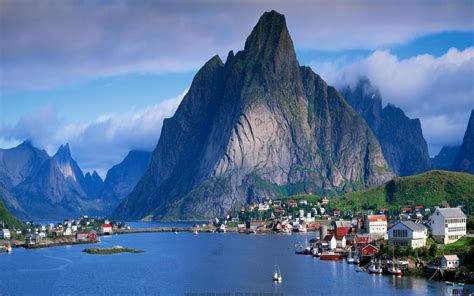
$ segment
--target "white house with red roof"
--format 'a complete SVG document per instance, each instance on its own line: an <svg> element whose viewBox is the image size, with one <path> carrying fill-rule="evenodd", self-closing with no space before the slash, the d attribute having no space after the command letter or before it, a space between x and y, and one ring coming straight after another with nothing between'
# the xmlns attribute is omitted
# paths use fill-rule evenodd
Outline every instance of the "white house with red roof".
<svg viewBox="0 0 474 296"><path fill-rule="evenodd" d="M365 224L365 228L367 233L372 236L384 236L387 232L387 217L384 215L369 215L366 217Z"/></svg>
<svg viewBox="0 0 474 296"><path fill-rule="evenodd" d="M104 235L108 235L113 234L113 228L109 221L105 221L105 222L101 227L101 231Z"/></svg>

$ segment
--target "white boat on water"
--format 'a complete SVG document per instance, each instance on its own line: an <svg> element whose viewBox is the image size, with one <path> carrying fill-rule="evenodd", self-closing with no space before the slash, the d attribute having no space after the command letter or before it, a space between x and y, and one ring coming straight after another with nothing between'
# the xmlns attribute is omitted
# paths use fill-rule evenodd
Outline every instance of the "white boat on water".
<svg viewBox="0 0 474 296"><path fill-rule="evenodd" d="M396 261L393 261L391 265L388 267L387 271L388 273L393 275L397 275L401 276L403 274L401 269Z"/></svg>
<svg viewBox="0 0 474 296"><path fill-rule="evenodd" d="M347 258L347 263L350 264L357 264L359 263L359 259L356 255L355 257L351 252Z"/></svg>
<svg viewBox="0 0 474 296"><path fill-rule="evenodd" d="M193 233L195 234L193 235L198 235L198 231L195 230Z"/></svg>
<svg viewBox="0 0 474 296"><path fill-rule="evenodd" d="M276 265L275 268L272 278L273 281L278 282L282 282L282 276L280 271L277 267Z"/></svg>
<svg viewBox="0 0 474 296"><path fill-rule="evenodd" d="M368 269L368 272L372 274L382 274L383 270L381 266L379 266L381 265L374 262L371 262L371 263Z"/></svg>

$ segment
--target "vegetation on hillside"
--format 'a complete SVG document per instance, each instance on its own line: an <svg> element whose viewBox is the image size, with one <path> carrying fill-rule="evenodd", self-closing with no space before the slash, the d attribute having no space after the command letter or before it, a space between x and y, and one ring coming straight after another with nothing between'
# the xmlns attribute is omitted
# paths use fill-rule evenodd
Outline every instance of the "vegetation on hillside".
<svg viewBox="0 0 474 296"><path fill-rule="evenodd" d="M341 210L352 211L386 208L396 211L401 207L421 205L425 207L433 207L442 205L443 201L447 201L452 206L464 205L468 214L472 214L474 211L473 199L474 201L474 175L470 174L434 170L422 174L405 177L397 177L390 181L374 189L365 190L348 193L331 201L330 206Z"/></svg>
<svg viewBox="0 0 474 296"><path fill-rule="evenodd" d="M7 209L4 205L2 201L0 201L0 226L1 228L3 223L5 227L12 228L20 228L24 226L22 222L15 218Z"/></svg>

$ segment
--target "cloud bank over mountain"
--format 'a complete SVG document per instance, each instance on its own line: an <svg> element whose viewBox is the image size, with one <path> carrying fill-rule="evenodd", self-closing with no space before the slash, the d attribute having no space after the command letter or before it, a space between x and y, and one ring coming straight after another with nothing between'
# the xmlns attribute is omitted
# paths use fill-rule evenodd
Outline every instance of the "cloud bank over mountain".
<svg viewBox="0 0 474 296"><path fill-rule="evenodd" d="M330 82L337 86L354 85L360 76L367 76L380 91L385 103L391 103L400 107L411 117L421 118L424 134L430 147L431 154L436 154L443 145L451 145L460 144L468 121L470 112L474 107L474 46L461 51L452 48L442 56L436 57L428 54L420 55L405 59L400 59L389 51L376 51L368 57L349 65L338 67L336 63L313 63L312 67Z"/></svg>

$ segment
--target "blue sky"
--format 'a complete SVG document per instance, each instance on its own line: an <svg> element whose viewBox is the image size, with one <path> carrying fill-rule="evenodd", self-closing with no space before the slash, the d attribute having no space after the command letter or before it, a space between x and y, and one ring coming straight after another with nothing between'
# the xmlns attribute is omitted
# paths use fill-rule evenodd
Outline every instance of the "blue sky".
<svg viewBox="0 0 474 296"><path fill-rule="evenodd" d="M109 167L121 160L130 149L152 150L158 140L163 118L171 116L200 65L217 53L224 60L228 51L241 49L249 32L262 12L273 8L285 14L300 64L309 65L330 83L339 86L352 83L360 75L367 75L381 91L385 103L392 103L403 108L410 117L420 117L431 155L436 154L443 145L453 145L461 142L470 111L474 106L474 46L473 1L421 1L358 1L297 1L299 5L288 5L283 1L240 2L230 1L225 5L212 1L175 3L168 1L113 1L106 3L91 1L56 1L46 2L9 0L0 2L0 47L0 147L6 148L16 145L25 138L32 138L35 144L52 154L62 142L70 142L73 155L86 171L97 169L103 176Z"/></svg>

